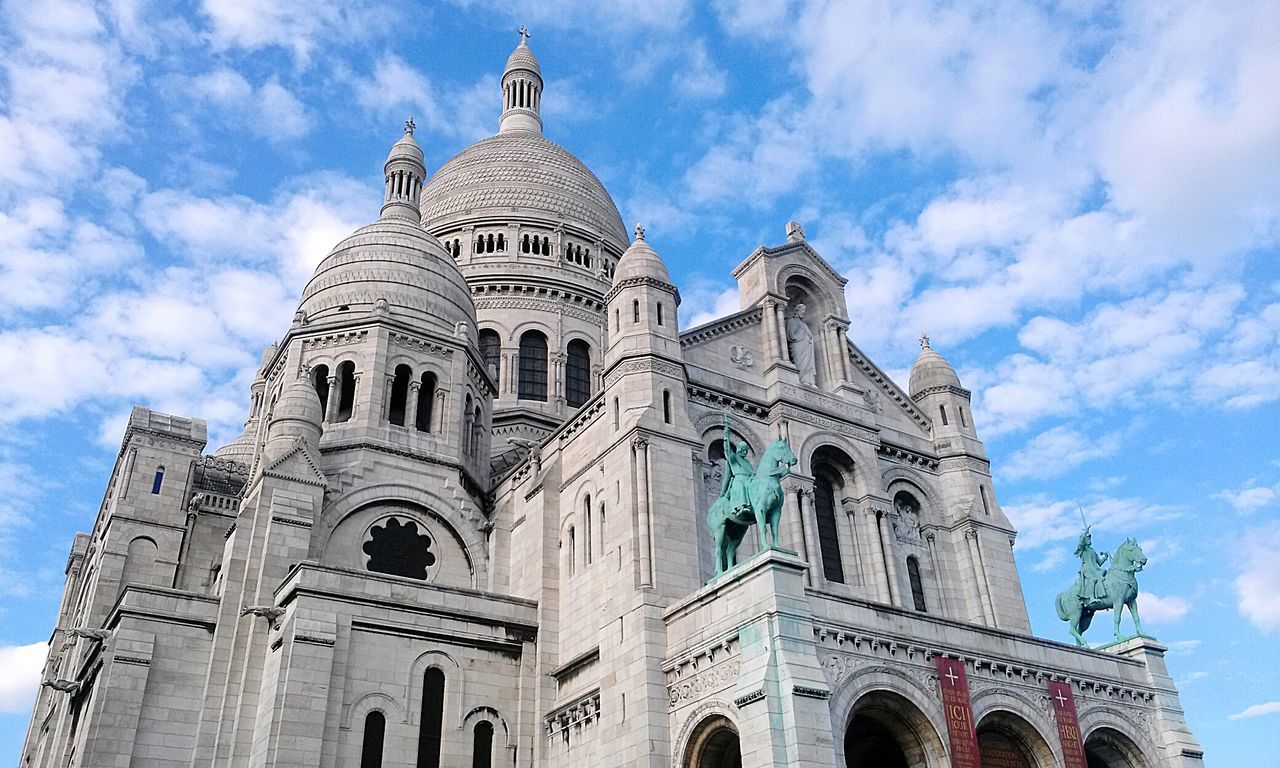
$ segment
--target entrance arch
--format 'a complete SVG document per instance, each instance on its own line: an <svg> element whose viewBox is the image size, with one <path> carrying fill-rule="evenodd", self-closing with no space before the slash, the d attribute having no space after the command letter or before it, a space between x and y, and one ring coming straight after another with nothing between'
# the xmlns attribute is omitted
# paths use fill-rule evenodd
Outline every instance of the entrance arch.
<svg viewBox="0 0 1280 768"><path fill-rule="evenodd" d="M861 697L853 708L843 737L844 768L921 768L945 764L945 751L935 729L926 716L904 696L885 690L873 690Z"/></svg>
<svg viewBox="0 0 1280 768"><path fill-rule="evenodd" d="M1128 737L1113 728L1101 727L1091 731L1085 741L1085 751L1088 768L1148 768L1148 763L1137 746Z"/></svg>
<svg viewBox="0 0 1280 768"><path fill-rule="evenodd" d="M742 768L742 759L739 735L734 724L728 718L721 715L712 715L697 726L687 748L683 768Z"/></svg>
<svg viewBox="0 0 1280 768"><path fill-rule="evenodd" d="M1048 768L1057 765L1052 749L1042 734L1024 718L1010 711L1001 709L989 712L978 721L976 730L981 762L984 768Z"/></svg>

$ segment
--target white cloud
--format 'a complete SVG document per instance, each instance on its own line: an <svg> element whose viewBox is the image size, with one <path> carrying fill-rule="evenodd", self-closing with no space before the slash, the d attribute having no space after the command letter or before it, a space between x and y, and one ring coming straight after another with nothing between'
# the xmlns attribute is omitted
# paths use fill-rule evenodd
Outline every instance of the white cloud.
<svg viewBox="0 0 1280 768"><path fill-rule="evenodd" d="M696 287L682 294L682 301L679 311L682 316L687 317L687 321L682 321L682 328L692 328L739 311L741 307L737 285L727 288L719 289L709 286Z"/></svg>
<svg viewBox="0 0 1280 768"><path fill-rule="evenodd" d="M0 713L15 714L29 713L34 703L39 686L41 673L48 654L48 646L44 641L27 645L15 646L0 646Z"/></svg>
<svg viewBox="0 0 1280 768"><path fill-rule="evenodd" d="M681 47L681 58L673 78L673 85L678 93L688 98L701 100L718 98L724 94L727 86L727 74L711 58L704 41L697 40Z"/></svg>
<svg viewBox="0 0 1280 768"><path fill-rule="evenodd" d="M1237 713L1227 716L1231 720L1237 720L1250 718L1273 714L1280 713L1280 701L1274 701L1252 705Z"/></svg>
<svg viewBox="0 0 1280 768"><path fill-rule="evenodd" d="M1249 514L1274 503L1280 495L1280 486L1258 486L1251 484L1238 490L1230 490L1226 489L1214 495L1214 498L1223 500L1237 511L1243 514Z"/></svg>
<svg viewBox="0 0 1280 768"><path fill-rule="evenodd" d="M1173 641L1166 644L1170 653L1180 655L1188 655L1192 653L1202 644L1202 640L1195 639L1189 640Z"/></svg>
<svg viewBox="0 0 1280 768"><path fill-rule="evenodd" d="M1273 523L1268 526L1249 531L1240 543L1242 567L1234 582L1238 608L1242 614L1261 630L1268 631L1280 629L1280 574L1280 561L1274 554L1280 550L1280 523Z"/></svg>
<svg viewBox="0 0 1280 768"><path fill-rule="evenodd" d="M242 74L225 65L213 70L180 83L178 95L184 98L194 97L223 110L234 122L248 127L255 133L266 138L280 140L300 137L310 132L311 126L306 107L291 91L272 77L256 88Z"/></svg>
<svg viewBox="0 0 1280 768"><path fill-rule="evenodd" d="M1170 624L1177 623L1186 615L1190 608L1188 601L1177 596L1162 597L1148 591L1140 591L1138 598L1138 607L1139 613L1143 620L1155 624Z"/></svg>
<svg viewBox="0 0 1280 768"><path fill-rule="evenodd" d="M376 31L389 31L396 28L395 4L364 0L295 0L291 2L276 2L272 0L204 0L201 9L211 25L207 35L216 50L239 48L251 51L274 47L287 49L299 65L307 66L318 48L344 46L364 39Z"/></svg>
<svg viewBox="0 0 1280 768"><path fill-rule="evenodd" d="M1037 496L1026 500L1020 500L1002 505L1003 510L1018 531L1017 546L1020 551L1034 550L1052 543L1056 546L1072 547L1083 526L1076 500L1053 500L1045 496ZM1136 529L1178 518L1182 511L1175 507L1148 503L1140 499L1103 496L1089 496L1080 500L1094 534L1094 547L1101 551L1113 543L1106 533L1130 536Z"/></svg>
<svg viewBox="0 0 1280 768"><path fill-rule="evenodd" d="M353 91L356 103L372 114L391 123L413 116L417 124L425 130L419 140L432 133L472 142L495 133L501 106L501 90L496 76L488 73L469 86L458 87L450 85L441 88L429 77L398 56L388 53L377 60L370 75L363 76L348 72L343 76Z"/></svg>
<svg viewBox="0 0 1280 768"><path fill-rule="evenodd" d="M1034 437L1002 467L1001 472L1011 479L1032 478L1043 479L1059 475L1089 461L1114 455L1120 449L1120 434L1110 433L1094 439L1067 425L1059 425Z"/></svg>

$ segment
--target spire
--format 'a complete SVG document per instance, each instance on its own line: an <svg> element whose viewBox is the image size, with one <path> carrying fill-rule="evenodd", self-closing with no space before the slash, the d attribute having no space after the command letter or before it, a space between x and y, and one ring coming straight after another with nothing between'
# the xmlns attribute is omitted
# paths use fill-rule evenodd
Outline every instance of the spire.
<svg viewBox="0 0 1280 768"><path fill-rule="evenodd" d="M381 214L383 218L397 218L406 219L419 224L421 220L419 204L420 195L426 174L423 154L413 135L417 125L410 116L404 123L405 133L392 147L384 167L385 175L384 203Z"/></svg>
<svg viewBox="0 0 1280 768"><path fill-rule="evenodd" d="M926 349L930 349L930 340L926 333L922 330L920 334L919 340L920 346L922 350Z"/></svg>
<svg viewBox="0 0 1280 768"><path fill-rule="evenodd" d="M539 63L528 45L529 31L522 25L519 30L520 42L508 59L501 81L503 104L503 110L498 132L529 131L541 133L540 105L543 87Z"/></svg>

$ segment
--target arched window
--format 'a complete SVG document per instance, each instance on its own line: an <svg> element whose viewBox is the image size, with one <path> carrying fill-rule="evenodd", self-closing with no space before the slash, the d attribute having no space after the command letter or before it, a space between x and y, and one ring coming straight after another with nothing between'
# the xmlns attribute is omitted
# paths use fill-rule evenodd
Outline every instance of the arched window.
<svg viewBox="0 0 1280 768"><path fill-rule="evenodd" d="M948 419L946 411L944 404L940 404L939 407L941 421L944 426L948 425Z"/></svg>
<svg viewBox="0 0 1280 768"><path fill-rule="evenodd" d="M435 397L436 377L428 372L424 372L421 377L414 423L415 427L418 431L429 432L431 427Z"/></svg>
<svg viewBox="0 0 1280 768"><path fill-rule="evenodd" d="M537 330L525 331L520 338L518 381L518 398L523 399L542 401L547 401L548 363L548 350L546 336Z"/></svg>
<svg viewBox="0 0 1280 768"><path fill-rule="evenodd" d="M492 749L494 730L492 723L485 721L479 721L473 729L473 749L472 768L492 768Z"/></svg>
<svg viewBox="0 0 1280 768"><path fill-rule="evenodd" d="M968 426L963 406L958 406L958 411L960 423L962 427L967 428Z"/></svg>
<svg viewBox="0 0 1280 768"><path fill-rule="evenodd" d="M663 417L664 423L671 423L671 402L670 391L664 389L663 394Z"/></svg>
<svg viewBox="0 0 1280 768"><path fill-rule="evenodd" d="M501 354L501 340L499 334L492 329L482 329L479 333L479 349L481 357L487 370L496 380L500 374Z"/></svg>
<svg viewBox="0 0 1280 768"><path fill-rule="evenodd" d="M521 242L521 253L529 253L530 249L530 239L528 234L523 234Z"/></svg>
<svg viewBox="0 0 1280 768"><path fill-rule="evenodd" d="M399 426L405 426L407 400L412 370L408 365L402 364L396 366L392 383L388 413L388 419L391 424Z"/></svg>
<svg viewBox="0 0 1280 768"><path fill-rule="evenodd" d="M640 304L638 300L633 300L633 323L639 323L640 319Z"/></svg>
<svg viewBox="0 0 1280 768"><path fill-rule="evenodd" d="M592 264L590 252L590 248L584 249L583 264L586 268L590 268Z"/></svg>
<svg viewBox="0 0 1280 768"><path fill-rule="evenodd" d="M496 239L496 250L499 252L505 252L505 239L503 234L499 233Z"/></svg>
<svg viewBox="0 0 1280 768"><path fill-rule="evenodd" d="M565 371L565 395L567 404L571 407L579 407L590 397L591 387L591 369L590 348L585 341L578 339L570 342L567 346L567 359Z"/></svg>
<svg viewBox="0 0 1280 768"><path fill-rule="evenodd" d="M814 495L814 503L818 533L818 540L824 575L829 582L844 583L845 579L840 553L835 511L835 496L834 487L830 479L823 475L819 475L815 478Z"/></svg>
<svg viewBox="0 0 1280 768"><path fill-rule="evenodd" d="M322 413L327 411L329 391L330 387L328 379L329 377L329 369L327 365L322 364L313 368L311 373L312 377L312 381L318 397L320 401Z"/></svg>
<svg viewBox="0 0 1280 768"><path fill-rule="evenodd" d="M615 308L614 329L615 333L620 331L620 309Z"/></svg>
<svg viewBox="0 0 1280 768"><path fill-rule="evenodd" d="M619 400L616 396L613 400L613 427L616 431L619 428L620 410Z"/></svg>
<svg viewBox="0 0 1280 768"><path fill-rule="evenodd" d="M380 711L370 711L365 719L360 768L382 768L384 738L385 734L385 716Z"/></svg>
<svg viewBox="0 0 1280 768"><path fill-rule="evenodd" d="M584 510L584 555L586 564L591 564L593 559L592 513L591 495L589 494L585 497Z"/></svg>
<svg viewBox="0 0 1280 768"><path fill-rule="evenodd" d="M473 421L472 404L473 400L471 395L467 394L464 401L462 434L461 437L463 454L467 456L471 455L471 441L473 433Z"/></svg>
<svg viewBox="0 0 1280 768"><path fill-rule="evenodd" d="M440 768L445 679L442 671L435 667L425 670L424 679L417 763L417 768Z"/></svg>
<svg viewBox="0 0 1280 768"><path fill-rule="evenodd" d="M338 372L340 395L338 412L335 420L340 422L349 420L353 414L355 397L356 383L354 371L356 364L352 361L346 361L339 365Z"/></svg>
<svg viewBox="0 0 1280 768"><path fill-rule="evenodd" d="M542 241L542 255L547 256L551 256L551 248L549 238L543 236Z"/></svg>
<svg viewBox="0 0 1280 768"><path fill-rule="evenodd" d="M121 592L128 584L147 585L154 585L155 579L155 571L158 549L156 542L149 537L138 537L131 540L128 545L125 560L120 579L120 588Z"/></svg>
<svg viewBox="0 0 1280 768"><path fill-rule="evenodd" d="M164 481L165 469L162 465L156 468L151 493L154 494L160 494Z"/></svg>
<svg viewBox="0 0 1280 768"><path fill-rule="evenodd" d="M568 573L573 574L576 570L576 536L574 527L570 526L567 533L568 559Z"/></svg>
<svg viewBox="0 0 1280 768"><path fill-rule="evenodd" d="M481 452L483 432L483 423L482 412L480 406L476 405L474 409L471 425L472 430L470 455L473 461L478 461Z"/></svg>
<svg viewBox="0 0 1280 768"><path fill-rule="evenodd" d="M907 557L907 568L915 611L927 612L924 590L920 570L918 558L913 555Z"/></svg>
<svg viewBox="0 0 1280 768"><path fill-rule="evenodd" d="M664 307L662 303L658 302L656 306L656 320L658 326L664 326Z"/></svg>

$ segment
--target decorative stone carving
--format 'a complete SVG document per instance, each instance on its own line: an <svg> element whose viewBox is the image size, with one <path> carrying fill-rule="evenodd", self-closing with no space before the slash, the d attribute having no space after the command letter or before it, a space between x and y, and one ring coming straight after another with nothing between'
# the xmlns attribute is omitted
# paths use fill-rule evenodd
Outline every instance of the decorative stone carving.
<svg viewBox="0 0 1280 768"><path fill-rule="evenodd" d="M730 361L740 369L745 370L750 369L754 364L754 356L752 351L744 346L740 345L734 345L730 347Z"/></svg>

